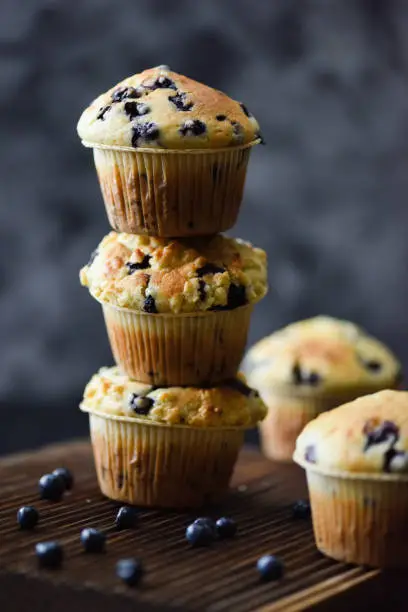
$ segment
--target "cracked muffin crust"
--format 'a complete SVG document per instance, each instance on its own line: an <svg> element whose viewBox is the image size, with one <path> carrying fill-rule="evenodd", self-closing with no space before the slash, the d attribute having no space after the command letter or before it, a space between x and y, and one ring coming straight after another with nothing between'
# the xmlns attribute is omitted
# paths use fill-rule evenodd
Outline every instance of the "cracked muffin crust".
<svg viewBox="0 0 408 612"><path fill-rule="evenodd" d="M116 367L103 367L92 377L85 389L81 406L83 410L114 416L122 416L141 419L157 424L176 425L186 425L196 427L239 427L252 428L266 415L266 408L258 394L239 379L230 380L219 386L206 388L188 387L170 387L158 388L131 380Z"/></svg>
<svg viewBox="0 0 408 612"><path fill-rule="evenodd" d="M224 310L230 310L259 300L267 293L266 252L243 241L218 235L212 238L176 240L112 232L105 237L92 255L89 263L80 272L81 283L89 288L92 295L99 300L112 305L148 313L181 313Z"/></svg>
<svg viewBox="0 0 408 612"><path fill-rule="evenodd" d="M167 66L158 66L127 78L96 98L80 117L77 128L80 137L85 143L113 147L153 148L177 150L184 149L216 149L248 144L260 138L258 123L245 105L230 98L223 93L170 70Z"/></svg>
<svg viewBox="0 0 408 612"><path fill-rule="evenodd" d="M307 425L297 440L296 455L301 459L325 469L363 473L377 472L394 473L408 473L408 392L388 390L385 390L359 398L321 415Z"/></svg>
<svg viewBox="0 0 408 612"><path fill-rule="evenodd" d="M332 394L352 393L357 390L371 392L388 387L395 387L401 380L401 366L397 359L386 346L352 323L323 316L294 323L266 337L252 347L246 356L244 369L251 385L261 390L278 392L306 397L322 397Z"/></svg>

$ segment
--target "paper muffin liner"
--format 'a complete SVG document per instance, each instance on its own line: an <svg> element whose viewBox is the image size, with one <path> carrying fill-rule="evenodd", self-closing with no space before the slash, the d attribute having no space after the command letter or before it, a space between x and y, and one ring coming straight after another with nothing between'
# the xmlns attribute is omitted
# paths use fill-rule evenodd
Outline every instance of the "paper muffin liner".
<svg viewBox="0 0 408 612"><path fill-rule="evenodd" d="M153 235L161 237L180 237L215 234L231 228L236 221L242 198L249 156L252 146L258 143L259 139L247 144L226 149L190 150L180 150L136 149L124 147L111 147L84 142L84 146L93 147L94 159L108 218L113 229L122 232Z"/></svg>
<svg viewBox="0 0 408 612"><path fill-rule="evenodd" d="M343 402L344 398L329 397L323 398L305 398L275 394L263 394L261 389L261 396L268 408L268 413L264 421L260 424L261 442L263 452L268 458L278 461L291 462L295 448L296 440L306 424L315 418L322 412L334 408Z"/></svg>
<svg viewBox="0 0 408 612"><path fill-rule="evenodd" d="M313 526L317 548L324 554L337 560L377 567L397 567L408 566L408 548L406 544L408 537L408 476L395 474L360 474L325 470L307 462L295 455L293 459L306 470L312 512Z"/></svg>
<svg viewBox="0 0 408 612"><path fill-rule="evenodd" d="M92 412L81 406L82 411L89 412L91 437L98 482L102 493L111 499L135 505L175 508L197 507L207 503L214 503L219 501L227 491L235 463L244 438L244 429L200 428L161 425L134 419Z"/></svg>
<svg viewBox="0 0 408 612"><path fill-rule="evenodd" d="M111 347L115 361L126 375L141 382L159 386L202 386L214 385L236 376L245 348L253 303L232 310L216 311L189 314L150 314L117 307L107 303L101 303Z"/></svg>

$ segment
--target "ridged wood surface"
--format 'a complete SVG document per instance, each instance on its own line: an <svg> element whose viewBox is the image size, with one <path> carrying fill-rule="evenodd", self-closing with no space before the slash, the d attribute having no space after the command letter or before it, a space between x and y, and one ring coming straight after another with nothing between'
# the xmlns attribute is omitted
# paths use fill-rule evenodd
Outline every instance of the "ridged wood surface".
<svg viewBox="0 0 408 612"><path fill-rule="evenodd" d="M117 531L114 525L116 504L102 497L97 487L89 442L74 442L0 460L0 609L9 612L28 610L68 610L129 611L133 609L148 610L208 610L213 612L261 610L274 612L312 609L358 609L360 603L379 602L380 596L394 597L392 610L399 610L397 599L398 588L394 585L391 595L388 586L398 578L395 572L387 581L380 572L338 563L325 558L316 550L310 521L294 520L291 515L292 501L307 496L304 475L296 466L274 464L264 459L254 450L246 449L242 452L235 473L230 494L221 507L207 509L199 514L215 516L228 515L236 519L239 529L236 539L216 543L206 549L191 549L184 539L185 526L198 514L142 509L137 530ZM37 478L59 466L66 466L73 471L76 481L74 489L59 503L39 501L37 490ZM51 571L39 570L34 553L35 542L56 539L64 546L65 559L62 569ZM119 558L138 556L144 561L146 573L142 586L133 589L123 586L115 576L115 563ZM285 563L285 577L278 583L260 583L255 568L256 558L267 553L277 554ZM99 528L107 532L107 552L101 555L84 554L79 541L80 530L86 526ZM40 523L33 532L22 532L16 526L16 510L24 504L34 504L41 513Z"/></svg>

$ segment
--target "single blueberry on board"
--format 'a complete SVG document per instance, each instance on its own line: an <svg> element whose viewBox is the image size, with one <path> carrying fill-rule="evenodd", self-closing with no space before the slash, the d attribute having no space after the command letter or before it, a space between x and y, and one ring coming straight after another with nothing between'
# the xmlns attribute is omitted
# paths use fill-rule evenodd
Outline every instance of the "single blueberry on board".
<svg viewBox="0 0 408 612"><path fill-rule="evenodd" d="M118 511L115 520L116 527L120 530L127 529L132 529L137 526L138 520L138 512L136 508L129 506L122 506Z"/></svg>
<svg viewBox="0 0 408 612"><path fill-rule="evenodd" d="M204 523L196 523L194 522L187 527L185 534L186 539L192 547L197 547L208 546L212 543L214 539L214 535L213 531L209 525Z"/></svg>
<svg viewBox="0 0 408 612"><path fill-rule="evenodd" d="M141 561L137 559L132 558L130 559L123 559L118 561L116 565L116 574L123 582L129 586L136 586L140 581L144 573L143 565Z"/></svg>
<svg viewBox="0 0 408 612"><path fill-rule="evenodd" d="M203 525L207 527L211 530L214 539L217 537L216 524L214 520L212 518L208 517L198 517L198 518L194 520L193 525Z"/></svg>
<svg viewBox="0 0 408 612"><path fill-rule="evenodd" d="M235 521L231 518L227 517L220 517L216 522L216 526L217 534L220 539L225 539L234 537L236 533L237 529L237 525Z"/></svg>
<svg viewBox="0 0 408 612"><path fill-rule="evenodd" d="M85 552L90 553L100 553L104 552L105 548L106 538L105 534L99 530L94 528L86 528L81 531L80 540Z"/></svg>
<svg viewBox="0 0 408 612"><path fill-rule="evenodd" d="M284 568L283 564L280 559L273 555L265 555L258 559L256 566L259 573L260 577L263 581L271 581L278 580L282 578L284 573Z"/></svg>
<svg viewBox="0 0 408 612"><path fill-rule="evenodd" d="M48 542L40 542L35 545L35 551L40 567L50 569L55 569L60 567L62 563L63 559L63 550L60 544L54 541Z"/></svg>
<svg viewBox="0 0 408 612"><path fill-rule="evenodd" d="M308 500L298 500L293 504L292 509L292 514L293 518L298 519L308 519L311 515L311 511L310 504Z"/></svg>
<svg viewBox="0 0 408 612"><path fill-rule="evenodd" d="M67 491L72 489L74 484L74 478L71 471L66 468L60 467L62 468L57 468L51 473L55 476L62 478L63 481L65 486L65 490L67 490Z"/></svg>
<svg viewBox="0 0 408 612"><path fill-rule="evenodd" d="M17 521L19 525L22 530L30 530L34 528L37 524L39 520L39 514L37 510L32 506L23 506L18 510L17 515Z"/></svg>
<svg viewBox="0 0 408 612"><path fill-rule="evenodd" d="M59 476L52 474L44 474L40 479L38 484L39 488L40 498L51 501L57 502L61 500L65 490L65 484L63 479Z"/></svg>

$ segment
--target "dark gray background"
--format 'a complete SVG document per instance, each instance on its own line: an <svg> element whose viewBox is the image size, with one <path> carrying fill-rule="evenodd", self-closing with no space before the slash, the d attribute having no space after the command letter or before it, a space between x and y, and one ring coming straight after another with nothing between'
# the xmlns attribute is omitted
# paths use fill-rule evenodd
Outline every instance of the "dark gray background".
<svg viewBox="0 0 408 612"><path fill-rule="evenodd" d="M233 234L247 238L268 250L271 290L254 315L250 338L251 342L291 320L323 312L355 320L386 341L406 360L408 295L407 271L408 103L408 1L386 0L258 1L84 0L77 2L38 0L2 0L0 27L1 176L0 237L0 453L86 432L88 423L76 408L85 382L99 366L112 362L99 307L78 283L78 270L108 228L90 153L82 148L74 130L81 111L95 96L128 75L161 63L224 91L247 104L259 120L268 146L256 148L251 160L242 213Z"/></svg>

